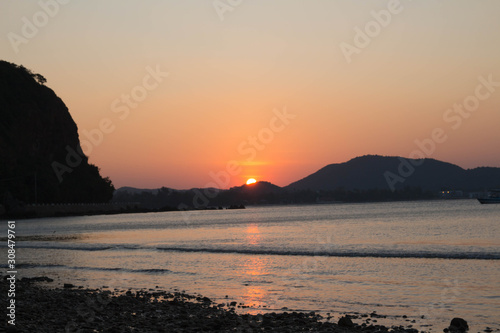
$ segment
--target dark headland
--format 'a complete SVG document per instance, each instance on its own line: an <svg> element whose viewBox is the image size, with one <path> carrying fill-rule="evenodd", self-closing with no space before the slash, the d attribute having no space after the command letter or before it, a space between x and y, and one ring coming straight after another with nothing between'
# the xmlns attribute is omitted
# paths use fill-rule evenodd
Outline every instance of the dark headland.
<svg viewBox="0 0 500 333"><path fill-rule="evenodd" d="M88 203L99 203L108 202L113 195L114 187L109 178L103 178L98 167L89 163L80 145L77 127L63 101L49 88L45 86L46 80L42 75L34 73L27 68L0 60L0 208L0 212L22 210L22 206L27 204Z"/></svg>

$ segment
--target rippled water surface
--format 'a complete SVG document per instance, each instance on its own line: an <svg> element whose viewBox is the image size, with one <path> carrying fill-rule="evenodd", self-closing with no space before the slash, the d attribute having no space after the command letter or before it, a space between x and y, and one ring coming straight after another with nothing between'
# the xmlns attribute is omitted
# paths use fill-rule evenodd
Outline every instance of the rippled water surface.
<svg viewBox="0 0 500 333"><path fill-rule="evenodd" d="M403 314L417 327L441 331L454 316L467 319L472 331L482 330L487 326L499 328L500 298L500 205L481 205L475 200L257 207L240 210L177 212L20 220L16 222L18 271L25 276L45 275L57 278L60 283L67 282L91 287L179 289L202 294L218 301L236 300L250 306L240 311L255 313L266 311L319 311L323 314L345 312L377 313L388 316L386 323L404 323Z"/></svg>

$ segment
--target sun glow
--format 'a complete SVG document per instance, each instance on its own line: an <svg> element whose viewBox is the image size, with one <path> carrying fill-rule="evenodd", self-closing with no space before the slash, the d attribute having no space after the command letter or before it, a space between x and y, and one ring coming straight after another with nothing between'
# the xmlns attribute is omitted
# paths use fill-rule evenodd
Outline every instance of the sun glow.
<svg viewBox="0 0 500 333"><path fill-rule="evenodd" d="M251 178L247 180L246 184L249 185L256 183L256 179L252 178Z"/></svg>

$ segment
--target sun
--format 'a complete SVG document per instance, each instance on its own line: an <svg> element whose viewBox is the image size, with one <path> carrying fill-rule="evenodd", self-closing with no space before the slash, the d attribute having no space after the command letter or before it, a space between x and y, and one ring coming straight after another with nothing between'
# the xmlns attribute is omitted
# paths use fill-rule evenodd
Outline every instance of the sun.
<svg viewBox="0 0 500 333"><path fill-rule="evenodd" d="M249 185L253 184L257 182L256 179L252 178L249 178L246 183L248 185Z"/></svg>

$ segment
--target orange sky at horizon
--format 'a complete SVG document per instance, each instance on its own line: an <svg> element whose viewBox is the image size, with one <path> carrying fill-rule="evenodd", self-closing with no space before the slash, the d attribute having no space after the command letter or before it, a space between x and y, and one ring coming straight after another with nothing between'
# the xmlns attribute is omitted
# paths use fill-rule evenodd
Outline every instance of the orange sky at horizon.
<svg viewBox="0 0 500 333"><path fill-rule="evenodd" d="M471 168L482 166L500 166L499 142L500 106L500 45L496 34L500 29L500 2L487 0L473 2L464 0L423 2L403 0L352 1L342 0L329 1L263 0L232 2L225 0L179 1L108 1L62 2L47 0L39 2L4 2L0 4L1 59L25 66L47 78L47 84L65 103L78 126L80 138L91 162L99 166L103 176L109 176L116 187L158 188L162 186L181 189L214 185L222 188L243 185L249 177L285 186L314 172L328 164L345 162L354 157L369 154L411 157L415 150L423 150L417 142L428 142L436 128L441 128L446 138L424 156Z"/></svg>

